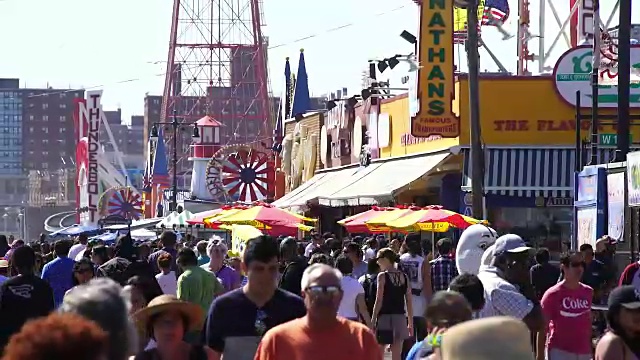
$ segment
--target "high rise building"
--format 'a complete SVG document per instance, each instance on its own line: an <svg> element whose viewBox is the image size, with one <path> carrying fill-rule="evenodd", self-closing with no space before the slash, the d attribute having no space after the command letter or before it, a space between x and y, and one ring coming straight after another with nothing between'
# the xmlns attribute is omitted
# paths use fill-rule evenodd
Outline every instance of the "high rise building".
<svg viewBox="0 0 640 360"><path fill-rule="evenodd" d="M22 137L23 131L23 100L19 88L19 79L4 79L0 81L0 133L2 134L0 142L0 195L0 200L6 205L21 204L24 187L24 174L22 169L23 141Z"/></svg>
<svg viewBox="0 0 640 360"><path fill-rule="evenodd" d="M19 89L23 102L23 127L22 136L23 150L21 160L23 173L26 178L26 188L23 194L27 197L26 203L31 206L66 206L75 203L75 153L76 149L75 130L73 115L76 98L84 98L84 90L77 89L29 88Z"/></svg>

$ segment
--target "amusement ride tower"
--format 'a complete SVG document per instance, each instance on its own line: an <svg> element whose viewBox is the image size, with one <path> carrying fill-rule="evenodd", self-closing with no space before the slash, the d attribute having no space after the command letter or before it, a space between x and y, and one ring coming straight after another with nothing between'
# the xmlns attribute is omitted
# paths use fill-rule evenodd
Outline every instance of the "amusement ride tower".
<svg viewBox="0 0 640 360"><path fill-rule="evenodd" d="M233 153L229 146L238 145L245 153L250 150L268 152L271 146L272 112L270 108L267 68L267 40L262 34L263 19L262 0L174 0L169 46L161 115L161 122L170 121L175 111L179 123L192 124L207 115L221 124L219 145L226 148L228 153ZM175 134L167 133L167 152L172 153L172 136L178 136L178 172L189 172L191 166L187 163L191 139L182 138L183 132L179 131ZM214 169L208 173L224 174ZM170 169L175 164L169 164Z"/></svg>

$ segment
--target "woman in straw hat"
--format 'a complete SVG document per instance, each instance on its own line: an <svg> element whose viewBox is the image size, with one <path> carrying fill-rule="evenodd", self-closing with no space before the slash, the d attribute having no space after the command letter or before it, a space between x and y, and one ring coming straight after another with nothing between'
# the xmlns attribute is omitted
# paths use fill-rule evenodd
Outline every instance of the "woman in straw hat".
<svg viewBox="0 0 640 360"><path fill-rule="evenodd" d="M137 360L150 360L161 359L184 360L214 360L214 352L206 346L189 344L183 341L184 334L191 331L199 331L202 327L204 315L202 308L196 304L182 301L171 295L162 295L155 298L144 308L134 313L134 318L140 332L144 332L157 343L156 348L145 350L132 359Z"/></svg>

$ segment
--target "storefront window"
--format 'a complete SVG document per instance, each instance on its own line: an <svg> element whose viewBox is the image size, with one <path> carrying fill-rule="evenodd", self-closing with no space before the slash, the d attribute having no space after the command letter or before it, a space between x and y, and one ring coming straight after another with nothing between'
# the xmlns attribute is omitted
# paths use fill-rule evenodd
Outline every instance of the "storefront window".
<svg viewBox="0 0 640 360"><path fill-rule="evenodd" d="M499 208L489 209L489 219L492 225L500 235L508 233L514 233L521 236L534 247L546 247L551 251L553 255L559 254L563 249L563 243L567 246L570 242L572 231L573 213L573 209L568 207L542 207L538 208Z"/></svg>

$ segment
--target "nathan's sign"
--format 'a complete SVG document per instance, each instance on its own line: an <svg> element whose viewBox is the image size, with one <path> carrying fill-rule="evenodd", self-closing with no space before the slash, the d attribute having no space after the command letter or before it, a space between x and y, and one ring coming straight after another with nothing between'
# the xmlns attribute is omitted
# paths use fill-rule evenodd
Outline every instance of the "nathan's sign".
<svg viewBox="0 0 640 360"><path fill-rule="evenodd" d="M593 53L592 48L588 46L582 46L571 49L563 54L556 64L553 74L555 88L562 99L572 106L576 105L577 92L580 91L580 102L582 107L591 107L592 101L591 80ZM618 99L617 94L617 69L609 64L602 64L599 73L598 97L599 107L617 108ZM631 81L630 106L636 108L640 107L640 46L631 46Z"/></svg>
<svg viewBox="0 0 640 360"><path fill-rule="evenodd" d="M93 91L87 93L87 99L79 103L79 119L82 124L87 123L86 139L87 143L87 168L85 171L86 179L82 179L83 183L81 191L86 192L81 197L83 200L80 205L82 212L80 215L81 222L87 224L95 224L98 220L98 202L100 194L100 183L99 174L98 153L100 148L99 137L99 132L102 116L101 95L102 91Z"/></svg>
<svg viewBox="0 0 640 360"><path fill-rule="evenodd" d="M411 134L416 137L440 136L444 138L450 138L459 136L459 120L452 112L451 105L454 92L453 31L453 0L423 0L421 4L419 55L418 59L421 67L419 71L417 84L419 109L411 121Z"/></svg>

